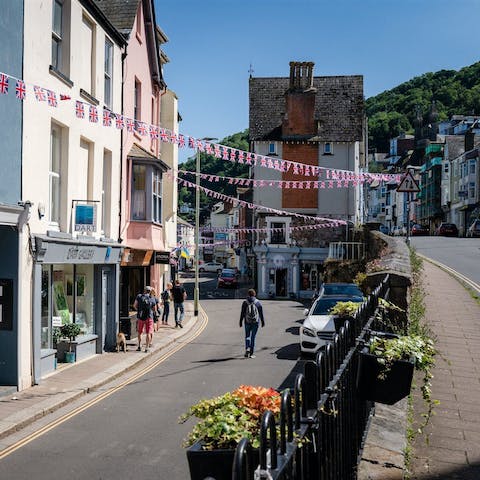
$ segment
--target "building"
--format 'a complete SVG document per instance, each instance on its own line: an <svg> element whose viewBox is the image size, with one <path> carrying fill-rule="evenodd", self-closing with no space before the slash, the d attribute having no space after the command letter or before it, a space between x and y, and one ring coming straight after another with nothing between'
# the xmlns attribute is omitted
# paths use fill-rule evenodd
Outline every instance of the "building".
<svg viewBox="0 0 480 480"><path fill-rule="evenodd" d="M310 165L314 167L340 169L358 173L360 167L365 166L365 120L362 76L313 76L313 62L290 62L290 77L249 78L249 132L252 152L256 154ZM258 237L254 249L257 261L257 289L260 297L272 296L285 297L293 295L310 296L322 279L322 264L327 254L329 241L345 239L346 229L319 229L312 232L292 233L297 221L294 217L257 213L255 220L255 228L266 228L267 233ZM363 215L358 187L306 190L270 188L254 188L253 204L314 216L341 219L352 225ZM315 180L308 169L301 176L293 168L282 172L257 165L252 168L254 180Z"/></svg>
<svg viewBox="0 0 480 480"><path fill-rule="evenodd" d="M23 104L22 198L32 201L33 207L28 226L31 236L25 236L20 253L21 300L25 325L19 354L22 360L18 389L27 387L52 371L56 367L55 328L73 321L82 327L82 335L76 339L77 360L113 348L118 327L118 290L122 247L118 242L119 216L121 134L119 129L103 125L102 119L110 118L110 111L121 112L122 58L126 41L91 0L52 1L42 2L24 2L24 22L23 77L28 88Z"/></svg>
<svg viewBox="0 0 480 480"><path fill-rule="evenodd" d="M164 173L175 165L173 149L169 153L169 164L165 161L159 135L162 101L162 95L167 93L162 68L167 59L161 50L161 44L168 40L157 25L153 0L139 0L126 2L121 0L95 0L105 15L122 34L128 44L122 66L123 82L123 115L134 120L134 129L122 129L121 169L122 173L121 196L121 216L118 237L125 247L121 265L121 288L120 311L122 319L128 319L136 296L147 285L153 286L157 292L162 291L166 282L171 278L169 242L166 237L165 221L172 222L173 204L169 204L167 212L164 203ZM176 98L169 92L171 107L165 118L170 118L170 126L176 125ZM170 229L174 236L176 232L174 224Z"/></svg>

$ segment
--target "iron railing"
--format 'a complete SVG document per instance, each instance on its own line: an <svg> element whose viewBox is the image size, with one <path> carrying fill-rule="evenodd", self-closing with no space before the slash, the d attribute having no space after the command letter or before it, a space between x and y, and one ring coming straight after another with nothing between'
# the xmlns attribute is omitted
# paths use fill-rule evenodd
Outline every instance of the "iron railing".
<svg viewBox="0 0 480 480"><path fill-rule="evenodd" d="M327 259L342 260L362 260L365 256L365 244L358 242L331 242L329 245L329 250Z"/></svg>
<svg viewBox="0 0 480 480"><path fill-rule="evenodd" d="M347 321L324 351L319 352L314 360L305 362L304 373L297 375L293 390L294 402L288 389L282 392L278 426L272 413L267 411L262 418L260 438L260 462L252 478L247 472L254 471L248 467L252 463L251 446L247 438L241 441L236 450L232 475L233 480L255 480L259 479L280 480L294 479L299 480L352 480L356 478L357 471L374 406L373 402L358 398L356 391L356 379L358 364L358 351L366 341L371 330L386 330L384 311L378 307L378 298L389 298L389 279L388 275L362 305L351 322Z"/></svg>

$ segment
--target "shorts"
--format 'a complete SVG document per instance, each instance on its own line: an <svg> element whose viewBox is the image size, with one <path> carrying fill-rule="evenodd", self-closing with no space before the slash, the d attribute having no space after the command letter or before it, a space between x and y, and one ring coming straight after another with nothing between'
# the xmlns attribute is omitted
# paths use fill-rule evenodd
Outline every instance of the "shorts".
<svg viewBox="0 0 480 480"><path fill-rule="evenodd" d="M154 323L152 318L149 318L145 320L138 319L137 322L137 330L139 334L142 334L145 328L145 333L149 334L154 332Z"/></svg>

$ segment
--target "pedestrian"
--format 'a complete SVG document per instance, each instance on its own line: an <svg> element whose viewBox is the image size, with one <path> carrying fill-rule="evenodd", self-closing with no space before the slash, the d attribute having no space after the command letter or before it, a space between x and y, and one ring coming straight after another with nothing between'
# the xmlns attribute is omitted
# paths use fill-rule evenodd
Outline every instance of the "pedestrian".
<svg viewBox="0 0 480 480"><path fill-rule="evenodd" d="M183 328L182 324L184 316L184 302L187 298L187 294L185 290L181 285L179 280L177 279L174 286L171 291L174 304L174 312L175 328L179 327ZM177 314L180 310L180 315Z"/></svg>
<svg viewBox="0 0 480 480"><path fill-rule="evenodd" d="M168 320L170 308L171 292L173 286L171 282L168 282L165 290L162 292L161 297L162 303L163 305L162 324L168 325Z"/></svg>
<svg viewBox="0 0 480 480"><path fill-rule="evenodd" d="M261 323L262 328L265 326L262 303L256 298L256 291L253 289L249 289L247 298L242 305L239 325L241 328L244 321L245 325L245 346L246 348L244 356L248 358L255 358L254 352L255 346L255 338L259 327L259 323Z"/></svg>
<svg viewBox="0 0 480 480"><path fill-rule="evenodd" d="M157 296L156 292L152 286L151 288L150 293L151 299L152 297L155 301L155 306L152 310L154 325L154 332L158 332L159 328L158 324L158 320L160 317L161 312L160 305L160 301Z"/></svg>
<svg viewBox="0 0 480 480"><path fill-rule="evenodd" d="M134 302L134 308L137 312L137 322L138 344L137 351L141 351L141 336L144 330L146 334L146 341L145 352L148 352L151 346L154 328L153 315L153 311L156 307L155 299L151 297L151 286L145 286L143 293L138 294Z"/></svg>

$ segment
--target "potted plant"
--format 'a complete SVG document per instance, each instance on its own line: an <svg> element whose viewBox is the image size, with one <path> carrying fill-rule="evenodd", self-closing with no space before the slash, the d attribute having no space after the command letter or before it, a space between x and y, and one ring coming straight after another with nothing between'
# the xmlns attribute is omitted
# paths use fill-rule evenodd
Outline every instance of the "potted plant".
<svg viewBox="0 0 480 480"><path fill-rule="evenodd" d="M273 389L260 386L250 386L242 385L235 390L214 398L203 400L192 406L179 420L182 424L191 417L195 417L200 420L193 428L184 441L183 446L188 447L187 456L190 470L191 480L202 480L208 477L219 478L230 478L231 474L235 449L239 441L245 437L249 439L254 449L258 449L261 417L265 411L270 410L276 415L280 410L280 393ZM257 456L259 450L254 450Z"/></svg>
<svg viewBox="0 0 480 480"><path fill-rule="evenodd" d="M60 328L61 336L65 338L68 338L69 342L69 351L65 353L65 361L68 363L75 363L75 352L72 352L72 344L75 340L77 336L81 333L81 327L77 324L73 323L69 323L61 326Z"/></svg>
<svg viewBox="0 0 480 480"><path fill-rule="evenodd" d="M339 301L330 309L329 313L334 316L335 331L338 332L344 324L346 320L352 320L356 312L361 305L361 302L345 301Z"/></svg>
<svg viewBox="0 0 480 480"><path fill-rule="evenodd" d="M367 345L360 351L357 375L357 392L360 398L390 405L395 403L410 393L414 369L424 371L424 387L426 387L431 377L430 370L434 363L434 358L436 351L432 340L419 335L398 335L375 332L370 339Z"/></svg>

